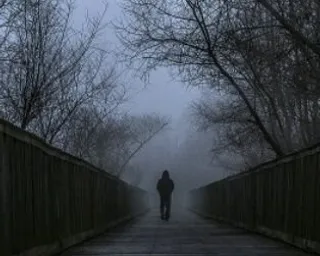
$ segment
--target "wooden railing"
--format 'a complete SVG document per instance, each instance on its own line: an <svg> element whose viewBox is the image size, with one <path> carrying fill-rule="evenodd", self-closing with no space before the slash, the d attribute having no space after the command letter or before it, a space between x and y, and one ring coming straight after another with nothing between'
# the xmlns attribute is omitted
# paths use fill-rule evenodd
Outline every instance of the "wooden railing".
<svg viewBox="0 0 320 256"><path fill-rule="evenodd" d="M203 187L194 190L190 192L191 209L203 215L231 223L231 224L277 238L300 247L306 249L320 253L320 146L318 145L313 147L261 165L251 170L237 175L231 176Z"/></svg>
<svg viewBox="0 0 320 256"><path fill-rule="evenodd" d="M3 120L0 120L0 255L51 255L85 239L104 231L109 227L139 214L147 210L147 195L145 191L131 186L115 177L99 169L80 159L76 158L50 146L37 137L18 128Z"/></svg>

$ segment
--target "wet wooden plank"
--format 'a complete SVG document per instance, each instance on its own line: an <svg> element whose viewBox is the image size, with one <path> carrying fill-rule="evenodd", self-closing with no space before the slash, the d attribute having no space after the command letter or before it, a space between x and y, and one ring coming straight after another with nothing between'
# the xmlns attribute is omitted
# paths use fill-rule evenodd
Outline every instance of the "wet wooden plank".
<svg viewBox="0 0 320 256"><path fill-rule="evenodd" d="M124 226L119 227L99 237L95 238L75 247L71 248L67 251L61 254L61 256L73 256L96 255L102 256L111 255L195 255L246 256L264 256L268 255L275 256L304 256L309 255L297 249L285 244L239 229L226 225L202 219L192 213L183 211L174 211L171 218L168 222L160 220L157 210L153 210L146 215Z"/></svg>

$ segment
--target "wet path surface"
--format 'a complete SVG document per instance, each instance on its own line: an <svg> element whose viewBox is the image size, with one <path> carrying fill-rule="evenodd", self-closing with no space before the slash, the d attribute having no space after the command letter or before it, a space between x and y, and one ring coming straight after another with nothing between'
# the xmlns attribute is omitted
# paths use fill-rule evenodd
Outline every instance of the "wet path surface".
<svg viewBox="0 0 320 256"><path fill-rule="evenodd" d="M146 215L123 226L114 229L106 234L88 241L80 245L76 246L61 254L61 256L75 256L92 255L103 256L112 255L116 256L143 255L206 255L229 256L265 256L269 255L274 256L305 256L310 255L284 244L235 228L203 219L189 212L173 212L172 217L168 222L159 219L158 210L152 210Z"/></svg>

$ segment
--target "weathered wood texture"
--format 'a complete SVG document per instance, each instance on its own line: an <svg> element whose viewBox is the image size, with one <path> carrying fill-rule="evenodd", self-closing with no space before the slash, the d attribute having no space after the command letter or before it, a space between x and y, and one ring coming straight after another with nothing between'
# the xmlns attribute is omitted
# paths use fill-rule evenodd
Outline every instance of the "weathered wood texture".
<svg viewBox="0 0 320 256"><path fill-rule="evenodd" d="M93 235L118 221L143 212L147 206L146 193L138 188L133 187L111 175L96 168L83 160L76 158L48 145L35 136L23 131L0 119L0 251L0 255L12 255L28 251L30 255L37 255L42 250L41 255L48 254L87 237ZM29 250L34 248L39 248L39 250Z"/></svg>
<svg viewBox="0 0 320 256"><path fill-rule="evenodd" d="M227 225L203 219L187 211L173 211L169 221L164 221L159 218L159 210L157 209L151 211L147 214L124 225L119 226L104 234L79 245L75 246L64 252L59 256L148 256L311 256L311 255L283 243L278 242L238 228L231 227ZM177 205L173 204L174 209Z"/></svg>
<svg viewBox="0 0 320 256"><path fill-rule="evenodd" d="M201 214L231 223L238 226L263 233L267 235L281 239L294 245L320 253L320 178L319 171L320 145L314 147L259 166L244 173L228 177L224 179L194 190L190 192L191 202L191 208Z"/></svg>

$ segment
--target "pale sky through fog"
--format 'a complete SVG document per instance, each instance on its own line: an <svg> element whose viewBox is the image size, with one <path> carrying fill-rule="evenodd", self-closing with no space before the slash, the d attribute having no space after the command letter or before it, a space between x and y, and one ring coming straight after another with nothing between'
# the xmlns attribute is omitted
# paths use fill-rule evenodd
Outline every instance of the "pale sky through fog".
<svg viewBox="0 0 320 256"><path fill-rule="evenodd" d="M181 144L191 141L190 104L201 96L200 89L187 87L180 82L174 81L166 69L157 70L152 73L147 87L145 89L143 82L137 78L133 79L124 68L122 71L121 80L130 90L130 101L125 104L122 109L132 114L155 113L171 118L171 125L166 131L155 138L142 149L131 162L143 169L144 174L140 186L149 190L153 188L156 180L161 174L162 170L169 168L174 178L181 185L185 184L189 189L192 184L196 186L219 178L223 171L219 170L212 170L210 166L211 157L206 155L210 149L210 137L205 139L207 145L201 144L199 149L195 149L199 154L203 156L197 163L190 158L186 161L182 160L179 153L184 151L180 148ZM103 11L103 0L78 0L77 3L78 8L75 17L75 25L78 26L83 23L87 10L90 17ZM121 46L117 41L115 32L109 24L100 38L100 47L108 51L119 50ZM108 0L108 7L105 19L107 23L121 19L121 9L119 6L120 0ZM111 64L117 60L108 59ZM189 161L193 162L192 164L186 163ZM192 146L189 150L193 152Z"/></svg>
<svg viewBox="0 0 320 256"><path fill-rule="evenodd" d="M199 97L200 93L196 88L188 88L177 81L173 81L166 70L163 69L152 72L148 86L144 89L144 85L138 78L132 81L132 77L121 78L133 92L130 101L123 108L133 114L150 113L155 112L170 117L172 121L171 132L177 136L178 134L183 132L188 124L187 117L188 112L187 108L191 102ZM80 0L76 1L77 9L75 17L75 21L77 25L83 23L87 10L90 17L93 16L100 12L102 12L105 1L99 0ZM101 39L101 47L107 50L119 48L121 46L117 43L117 39L111 25L108 25ZM121 10L119 6L120 0L109 0L107 12L105 18L105 22L115 21L121 17Z"/></svg>

